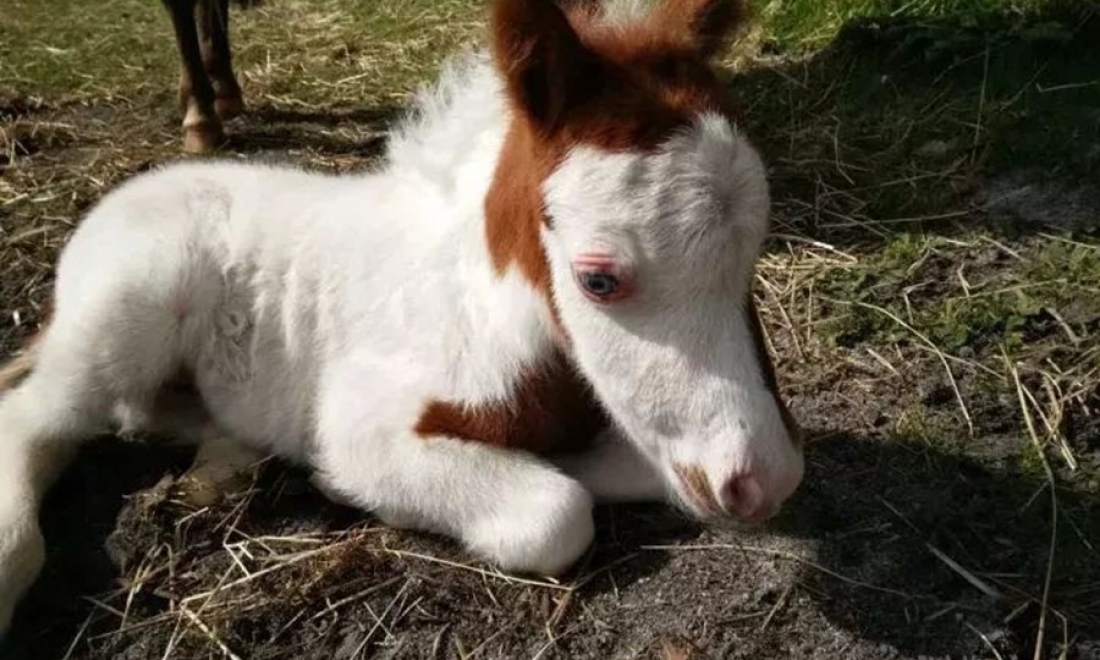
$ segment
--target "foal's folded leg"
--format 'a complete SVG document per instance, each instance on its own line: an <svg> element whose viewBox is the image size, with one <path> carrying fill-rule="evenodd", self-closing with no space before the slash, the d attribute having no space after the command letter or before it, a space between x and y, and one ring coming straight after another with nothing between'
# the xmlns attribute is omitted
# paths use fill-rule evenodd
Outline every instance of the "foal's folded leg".
<svg viewBox="0 0 1100 660"><path fill-rule="evenodd" d="M97 415L98 410L77 392L63 386L61 379L51 379L41 372L33 374L15 390L0 396L0 639L4 635L19 600L35 580L45 561L45 542L38 525L38 507L42 497L75 453L79 440L105 428L105 416Z"/></svg>
<svg viewBox="0 0 1100 660"><path fill-rule="evenodd" d="M583 484L597 502L623 502L660 501L668 498L669 491L658 469L614 428L609 428L600 434L591 448L584 451L556 456L551 459L561 470Z"/></svg>
<svg viewBox="0 0 1100 660"><path fill-rule="evenodd" d="M175 488L183 500L197 508L213 505L224 496L244 490L252 483L256 467L264 459L264 453L242 443L220 428L206 409L198 393L188 389L169 386L160 392L147 416L149 421L143 428L148 431L198 446L192 466L176 481Z"/></svg>
<svg viewBox="0 0 1100 660"><path fill-rule="evenodd" d="M586 551L594 536L591 496L579 482L565 475L551 465L525 453L447 437L421 437L414 431L419 407L381 400L369 401L354 383L377 382L376 373L356 377L355 373L334 380L324 393L319 414L320 427L314 460L324 491L333 492L337 498L372 511L388 524L445 534L460 539L471 551L507 569L553 576L566 570ZM409 418L395 419L402 408Z"/></svg>
<svg viewBox="0 0 1100 660"><path fill-rule="evenodd" d="M74 456L81 442L109 428L109 397L97 375L101 370L84 358L82 347L54 334L48 334L31 373L15 389L0 393L0 639L4 635L19 600L35 580L45 561L45 544L38 522L38 508L42 498Z"/></svg>

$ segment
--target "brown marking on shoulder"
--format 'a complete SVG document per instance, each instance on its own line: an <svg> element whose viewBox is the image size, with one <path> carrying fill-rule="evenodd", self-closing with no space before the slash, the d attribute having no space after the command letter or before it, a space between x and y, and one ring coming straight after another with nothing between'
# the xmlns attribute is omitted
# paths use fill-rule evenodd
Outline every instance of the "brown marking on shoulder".
<svg viewBox="0 0 1100 660"><path fill-rule="evenodd" d="M586 382L575 372L561 353L556 351L550 360L522 377L510 399L496 403L469 406L449 401L432 401L427 404L415 426L415 432L423 438L442 437L478 442L505 448L525 450L540 454L576 451L586 448L609 422Z"/></svg>
<svg viewBox="0 0 1100 660"><path fill-rule="evenodd" d="M4 365L0 367L0 393L14 388L20 384L31 372L35 363L35 356L31 347L27 347Z"/></svg>

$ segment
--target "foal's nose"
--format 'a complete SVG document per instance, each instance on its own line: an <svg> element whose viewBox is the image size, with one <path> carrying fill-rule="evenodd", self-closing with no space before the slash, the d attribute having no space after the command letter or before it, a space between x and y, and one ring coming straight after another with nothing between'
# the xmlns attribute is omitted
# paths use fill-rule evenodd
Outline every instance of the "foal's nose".
<svg viewBox="0 0 1100 660"><path fill-rule="evenodd" d="M735 472L729 475L716 489L716 498L718 504L724 512L749 523L762 523L777 514L785 500L791 496L800 484L804 475L804 461L801 451L795 451L779 464L764 469L758 468Z"/></svg>
<svg viewBox="0 0 1100 660"><path fill-rule="evenodd" d="M768 502L763 489L755 476L751 474L745 474L731 478L722 485L718 492L718 501L721 507L726 513L734 516L746 522L755 523L763 522L775 515L779 508L778 504Z"/></svg>

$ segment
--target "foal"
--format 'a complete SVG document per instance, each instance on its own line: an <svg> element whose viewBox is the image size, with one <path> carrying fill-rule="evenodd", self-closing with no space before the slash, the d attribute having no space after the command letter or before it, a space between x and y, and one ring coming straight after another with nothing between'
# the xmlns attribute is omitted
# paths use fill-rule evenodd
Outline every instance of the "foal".
<svg viewBox="0 0 1100 660"><path fill-rule="evenodd" d="M180 104L184 114L183 125L183 147L186 152L203 153L213 150L224 141L222 122L238 115L243 111L242 93L233 71L228 29L230 0L162 0L171 17L181 64L179 91ZM249 0L233 0L239 4L251 4Z"/></svg>
<svg viewBox="0 0 1100 660"><path fill-rule="evenodd" d="M25 359L23 379L0 400L0 629L42 566L45 546L36 520L41 498L82 439L115 425L159 430L199 442L200 477L216 481L268 453L308 465L323 491L393 524L452 535L474 553L507 569L557 575L572 565L593 541L592 501L670 499L698 518L726 515L757 523L773 516L803 478L803 461L796 428L778 394L750 293L755 261L767 231L768 189L761 158L736 127L726 90L707 64L741 9L733 0L666 0L644 14L636 3L560 8L551 0L494 0L491 58L476 54L452 63L394 137L385 163L373 174L336 177L240 163L184 163L137 176L105 197L76 230L58 262L54 318Z"/></svg>

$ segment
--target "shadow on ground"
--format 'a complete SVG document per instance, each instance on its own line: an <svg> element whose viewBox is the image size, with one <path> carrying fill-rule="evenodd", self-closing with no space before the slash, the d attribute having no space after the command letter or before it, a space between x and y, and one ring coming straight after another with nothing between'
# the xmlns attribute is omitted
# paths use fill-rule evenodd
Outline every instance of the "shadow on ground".
<svg viewBox="0 0 1100 660"><path fill-rule="evenodd" d="M227 126L229 141L225 148L230 153L252 154L293 150L305 150L323 158L351 156L370 162L383 154L387 127L401 115L403 108L395 106L355 110L323 112L262 105L249 110L247 114Z"/></svg>
<svg viewBox="0 0 1100 660"><path fill-rule="evenodd" d="M934 448L832 434L809 443L807 481L782 517L764 529L744 530L699 525L662 506L600 508L598 545L579 573L599 571L562 606L539 588L517 587L451 567L389 558L381 548L396 548L463 563L463 553L445 539L398 531L364 541L350 562L321 562L254 589L242 610L217 621L225 643L254 657L330 658L365 641L372 615L385 619L389 644L381 636L364 657L422 657L442 637L462 637L495 657L528 657L546 643L542 622L552 619L559 638L551 657L629 657L626 652L671 636L689 639L709 657L984 657L987 639L1007 657L1031 657L1050 539L1050 509L1040 478L992 469ZM124 497L185 466L184 453L156 451L114 442L91 446L46 503L44 526L50 549L49 565L18 614L4 658L62 658L76 639L74 658L161 658L179 621L168 609L188 589L212 589L223 579L224 562L207 560L223 552L223 542L250 536L292 537L360 527L367 516L326 502L294 471L271 467L237 519L238 536L223 527L228 512L191 512L192 522L169 502ZM1100 640L1100 565L1094 545L1100 538L1100 499L1073 492L1058 492L1064 507L1051 583L1048 639L1060 641L1064 622L1071 637L1070 658L1083 658ZM301 612L323 615L327 606L363 586L364 578L371 585L397 579L416 592L417 610L393 621L381 613L396 596L363 599L318 629L302 621ZM178 657L194 657L211 642L192 635L180 642ZM161 548L182 555L150 563L143 560ZM134 597L123 595L140 581Z"/></svg>
<svg viewBox="0 0 1100 660"><path fill-rule="evenodd" d="M896 233L925 229L951 233L986 225L1009 235L1046 229L1100 230L1100 92L1100 5L1093 2L1063 2L1037 14L997 13L940 17L895 16L854 20L845 26L832 44L806 61L776 53L774 66L755 66L731 84L746 108L749 133L758 141L770 166L782 227L843 247L881 243Z"/></svg>

